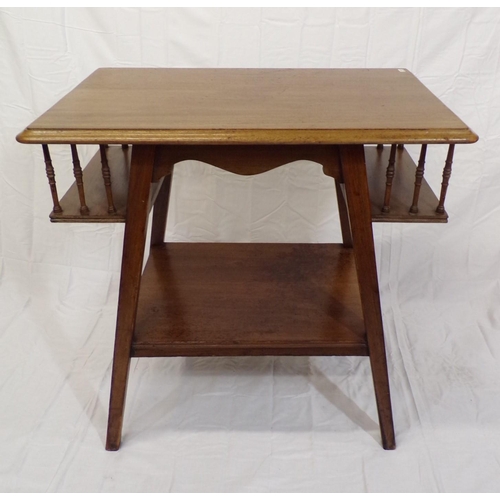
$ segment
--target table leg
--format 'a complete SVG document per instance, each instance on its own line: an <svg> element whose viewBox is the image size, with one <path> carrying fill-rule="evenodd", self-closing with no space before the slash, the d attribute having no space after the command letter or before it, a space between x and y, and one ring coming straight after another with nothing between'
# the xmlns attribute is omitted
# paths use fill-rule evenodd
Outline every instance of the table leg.
<svg viewBox="0 0 500 500"><path fill-rule="evenodd" d="M359 145L340 146L340 154L348 204L356 266L366 331L376 399L383 446L386 449L395 449L395 442L386 356L375 255L372 228L370 203L363 146Z"/></svg>
<svg viewBox="0 0 500 500"><path fill-rule="evenodd" d="M352 248L352 238L348 211L345 199L345 195L343 189L343 185L335 178L335 183L339 216L341 227L343 246L347 248Z"/></svg>
<svg viewBox="0 0 500 500"><path fill-rule="evenodd" d="M131 164L127 208L120 281L117 320L113 363L106 449L114 452L120 447L125 400L130 360L131 347L135 325L147 228L149 198L153 169L155 150L155 146L133 146Z"/></svg>
<svg viewBox="0 0 500 500"><path fill-rule="evenodd" d="M161 187L155 202L153 216L151 238L151 246L163 244L164 243L167 218L170 194L172 178L173 178L173 172L170 174L165 176Z"/></svg>

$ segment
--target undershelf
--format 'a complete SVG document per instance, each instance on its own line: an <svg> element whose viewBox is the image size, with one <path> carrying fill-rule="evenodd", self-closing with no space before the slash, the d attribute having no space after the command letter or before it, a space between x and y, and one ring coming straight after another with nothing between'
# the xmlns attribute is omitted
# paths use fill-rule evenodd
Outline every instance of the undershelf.
<svg viewBox="0 0 500 500"><path fill-rule="evenodd" d="M152 248L142 280L132 353L134 357L165 356L278 355L367 355L368 351L352 250L337 244L166 243Z"/></svg>

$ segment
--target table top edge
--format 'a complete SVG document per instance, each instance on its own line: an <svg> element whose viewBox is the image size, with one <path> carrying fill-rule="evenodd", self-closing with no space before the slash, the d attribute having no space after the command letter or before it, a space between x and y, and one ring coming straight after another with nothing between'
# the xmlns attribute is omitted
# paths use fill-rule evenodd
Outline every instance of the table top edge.
<svg viewBox="0 0 500 500"><path fill-rule="evenodd" d="M454 129L340 129L336 130L324 129L213 129L156 130L84 129L33 129L27 128L15 137L18 142L26 144L380 144L447 144L474 143L478 141L478 135L468 128Z"/></svg>

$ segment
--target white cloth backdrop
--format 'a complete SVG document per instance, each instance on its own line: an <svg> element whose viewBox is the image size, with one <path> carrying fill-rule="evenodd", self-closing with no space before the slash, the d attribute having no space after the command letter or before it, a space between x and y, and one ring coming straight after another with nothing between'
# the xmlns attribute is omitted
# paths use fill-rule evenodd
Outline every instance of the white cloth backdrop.
<svg viewBox="0 0 500 500"><path fill-rule="evenodd" d="M500 10L476 9L0 9L0 491L499 491L500 480ZM111 225L51 225L48 219L51 203L40 147L16 144L15 135L98 67L402 67L413 72L481 137L477 144L457 147L447 206L450 216L449 225L375 225L375 234L398 450L382 451L368 358L295 358L141 359L132 361L122 449L117 453L105 452L104 445L123 227ZM167 239L178 241L260 241L328 242L340 240L333 181L322 174L320 166L302 161L253 178L241 178L193 161L176 170ZM73 182L69 147L51 148L60 192ZM430 146L427 179L438 190L446 147ZM94 152L95 147L81 148L82 165Z"/></svg>

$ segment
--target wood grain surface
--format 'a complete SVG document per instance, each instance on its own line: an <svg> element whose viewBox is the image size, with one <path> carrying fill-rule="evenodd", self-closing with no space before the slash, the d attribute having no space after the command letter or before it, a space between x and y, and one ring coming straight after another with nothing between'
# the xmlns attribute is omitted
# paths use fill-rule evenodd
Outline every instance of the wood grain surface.
<svg viewBox="0 0 500 500"><path fill-rule="evenodd" d="M168 243L153 246L142 280L132 352L132 356L300 355L367 355L367 351L363 320L352 251L339 244L263 244L199 243Z"/></svg>
<svg viewBox="0 0 500 500"><path fill-rule="evenodd" d="M477 136L412 74L405 69L167 69L103 68L97 70L20 134L17 140L28 143L107 143L164 144L173 143L308 144L424 143L440 142L445 143L476 142Z"/></svg>

